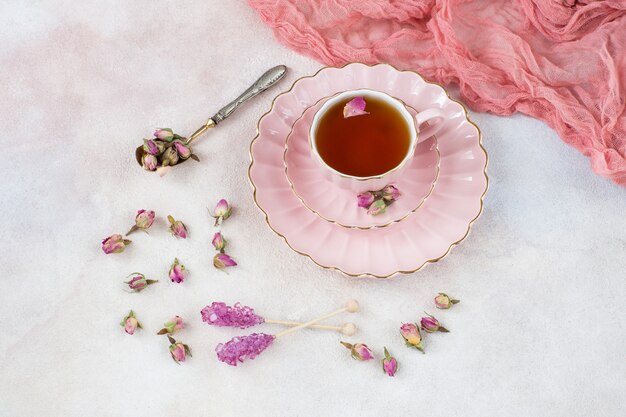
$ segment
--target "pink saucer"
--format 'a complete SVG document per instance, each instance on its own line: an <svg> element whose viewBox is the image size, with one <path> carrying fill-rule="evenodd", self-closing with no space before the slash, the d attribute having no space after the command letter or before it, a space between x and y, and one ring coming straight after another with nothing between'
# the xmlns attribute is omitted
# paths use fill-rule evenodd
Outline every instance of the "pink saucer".
<svg viewBox="0 0 626 417"><path fill-rule="evenodd" d="M468 118L463 105L449 98L442 86L426 82L415 72L399 71L388 65L350 64L342 68L322 68L315 76L300 78L290 90L276 97L270 111L259 120L258 133L250 147L251 163L249 169L249 177L254 189L254 201L263 212L269 227L282 237L293 250L308 257L322 267L335 269L353 276L368 275L384 278L400 273L415 272L428 263L438 261L467 236L471 225L480 215L488 182L486 174L487 155L480 142L480 131ZM306 109L321 99L342 91L359 88L369 88L385 92L402 100L419 111L435 106L444 110L449 116L437 136L439 150L441 155L439 176L434 190L419 210L401 222L382 228L365 229L347 228L326 221L307 209L295 195L286 177L283 159L286 139L294 123Z"/></svg>
<svg viewBox="0 0 626 417"><path fill-rule="evenodd" d="M415 156L402 178L393 184L401 191L401 197L387 208L386 212L376 216L368 215L365 209L358 207L355 193L340 187L325 175L322 168L311 152L308 134L314 115L326 100L320 100L316 105L309 107L295 123L290 133L287 137L284 161L287 178L297 196L307 208L325 220L346 227L365 228L384 227L404 219L420 207L433 190L439 171L439 153L435 136L428 138L416 145ZM413 116L417 113L412 107L409 111Z"/></svg>

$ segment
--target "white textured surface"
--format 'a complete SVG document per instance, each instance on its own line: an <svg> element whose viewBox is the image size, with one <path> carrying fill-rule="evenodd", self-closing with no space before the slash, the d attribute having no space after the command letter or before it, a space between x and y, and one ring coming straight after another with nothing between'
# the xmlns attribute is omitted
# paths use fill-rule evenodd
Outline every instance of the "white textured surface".
<svg viewBox="0 0 626 417"><path fill-rule="evenodd" d="M626 384L624 301L626 297L626 191L592 174L585 158L563 144L545 124L521 116L502 118L473 113L490 155L490 186L483 214L467 240L448 257L414 275L386 281L350 279L321 269L292 251L268 229L253 203L247 178L248 148L258 117L269 108L270 98L299 77L314 72L320 65L282 48L243 1L1 2L0 84L3 88L0 112L4 133L1 195L3 272L0 311L0 416L318 416L322 415L519 416L616 416L624 413ZM364 310L352 318L362 329L352 340L367 342L379 355L386 344L401 364L395 380L384 376L378 364L351 361L335 334L307 330L281 340L256 360L234 369L216 361L214 345L244 331L210 328L199 321L199 310L211 300L242 301L271 318L306 319L332 310L351 296L360 300ZM200 142L196 148L203 164L187 163L162 180L139 169L131 156L138 140L158 125L189 133L266 69L281 62L290 66L288 79L250 104ZM460 306L437 314L452 333L427 336L425 356L404 347L396 331L401 321L417 320L440 289L462 299ZM238 208L222 230L241 266L226 275L211 268L209 245L213 229L205 211L224 195ZM128 229L137 208L153 208L161 218L149 236L134 234L134 243L124 254L105 256L100 250L100 238ZM168 357L166 340L153 335L165 320L178 313L191 323L179 336L193 348L194 357L179 367ZM120 283L134 269L163 281L140 294L123 293ZM178 242L166 234L164 218L169 212L189 225L192 238ZM179 287L166 281L165 272L175 255L191 270L189 280ZM131 306L147 329L130 338L118 323Z"/></svg>

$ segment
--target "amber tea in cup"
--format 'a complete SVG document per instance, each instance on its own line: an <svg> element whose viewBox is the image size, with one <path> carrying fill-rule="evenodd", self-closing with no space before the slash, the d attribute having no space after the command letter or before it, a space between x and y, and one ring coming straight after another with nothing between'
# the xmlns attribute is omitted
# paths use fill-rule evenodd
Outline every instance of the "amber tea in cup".
<svg viewBox="0 0 626 417"><path fill-rule="evenodd" d="M380 189L398 180L412 160L417 143L436 133L443 126L444 114L440 108L432 108L421 110L416 116L412 115L402 101L383 92L367 89L359 89L339 93L329 98L315 113L309 132L309 142L313 156L317 159L326 176L334 183L353 192L361 192ZM429 127L421 128L428 121ZM347 112L344 117L344 107ZM347 102L352 104L346 107Z"/></svg>
<svg viewBox="0 0 626 417"><path fill-rule="evenodd" d="M349 117L343 117L344 106L355 97L346 97L332 104L321 117L315 133L317 150L320 156L328 166L341 173L356 177L369 177L383 174L395 168L405 159L411 145L411 132L403 114L386 100L372 96L365 96L367 114Z"/></svg>

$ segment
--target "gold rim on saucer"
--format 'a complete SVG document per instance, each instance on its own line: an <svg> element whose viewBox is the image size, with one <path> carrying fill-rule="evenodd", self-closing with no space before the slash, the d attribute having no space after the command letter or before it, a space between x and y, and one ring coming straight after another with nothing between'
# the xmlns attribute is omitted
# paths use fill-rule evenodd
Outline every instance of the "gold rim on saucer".
<svg viewBox="0 0 626 417"><path fill-rule="evenodd" d="M417 206L401 217L380 225L362 226L344 224L336 220L329 219L308 205L295 189L295 187L288 173L288 169L286 157L288 149L288 145L289 139L293 132L295 125L302 119L304 115L311 107L315 107L321 102L343 93L341 92L330 96L320 98L317 102L306 108L298 118L293 123L290 130L285 139L285 149L283 153L283 162L285 169L285 175L290 186L292 192L307 209L326 221L340 226L346 228L350 228L366 230L370 229L387 227L395 223L398 223L405 219L418 210L432 193L439 177L440 169L441 155L438 146L438 139L434 134L435 143L435 150L437 154L436 175L431 184L430 188L426 194L420 201ZM401 102L406 107L417 113L417 110L400 99L387 94L391 97ZM384 174L386 175L398 169L405 163L404 159L401 164ZM382 177L382 175L376 177L367 177L367 179L378 178Z"/></svg>
<svg viewBox="0 0 626 417"><path fill-rule="evenodd" d="M258 119L256 129L256 134L249 146L249 153L251 161L248 170L248 179L253 189L253 200L255 204L263 214L267 225L272 231L282 238L290 249L299 254L308 258L315 264L324 269L337 271L347 276L354 277L373 277L383 279L389 278L398 274L410 274L418 271L428 264L438 262L444 258L449 254L453 247L459 244L466 239L470 232L472 224L482 215L484 207L484 199L489 187L489 179L487 173L487 169L489 162L489 156L482 143L482 133L479 127L469 119L468 111L464 104L452 98L441 84L425 80L418 72L410 70L399 70L391 64L377 64L371 65L358 62L353 62L340 67L335 67L325 66L321 68L312 75L301 77L295 80L289 89L275 97L272 101L270 109ZM386 275L379 275L368 273L353 274L343 271L340 267L331 265L322 265L314 259L308 254L297 250L291 246L286 237L274 229L269 222L268 214L259 204L256 197L257 189L251 177L250 173L254 163L254 158L252 154L252 146L259 136L259 128L261 120L273 111L276 100L283 95L290 93L298 82L304 79L308 79L313 78L326 68L336 68L341 69L349 65L353 65L358 64L371 68L378 65L386 65L399 72L407 72L416 74L427 84L435 85L442 89L448 98L452 101L459 104L463 108L466 120L478 130L478 143L485 156L485 166L483 170L486 181L485 189L480 197L480 210L474 218L469 221L466 232L460 239L450 244L447 250L440 256L425 261L417 268L410 270L398 270Z"/></svg>

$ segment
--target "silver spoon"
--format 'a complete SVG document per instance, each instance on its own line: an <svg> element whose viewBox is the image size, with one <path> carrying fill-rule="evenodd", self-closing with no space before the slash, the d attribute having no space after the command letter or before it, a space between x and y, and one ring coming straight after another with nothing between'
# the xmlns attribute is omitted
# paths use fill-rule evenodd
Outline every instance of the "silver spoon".
<svg viewBox="0 0 626 417"><path fill-rule="evenodd" d="M215 115L208 119L205 124L195 131L189 138L177 137L177 140L185 145L188 145L202 135L209 129L214 127L227 118L244 103L270 87L283 78L287 71L286 65L278 65L268 70L253 84L238 97L218 111ZM144 144L137 148L135 154L138 165L143 166L142 159L144 155ZM171 147L174 142L169 142L164 144L165 147ZM180 164L188 159L182 159L176 164ZM196 159L194 154L191 159Z"/></svg>

